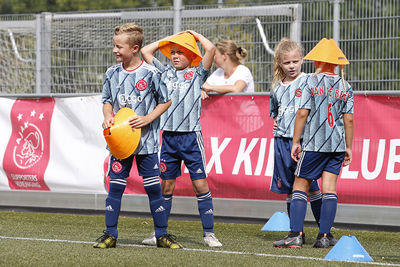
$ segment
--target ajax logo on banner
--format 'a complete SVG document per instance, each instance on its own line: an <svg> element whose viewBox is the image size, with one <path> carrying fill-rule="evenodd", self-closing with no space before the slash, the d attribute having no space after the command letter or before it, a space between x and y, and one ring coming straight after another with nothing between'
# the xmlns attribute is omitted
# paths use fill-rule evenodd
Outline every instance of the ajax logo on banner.
<svg viewBox="0 0 400 267"><path fill-rule="evenodd" d="M14 103L10 115L12 128L12 132L3 158L3 168L7 176L10 188L12 189L33 190L49 190L44 179L44 175L49 162L50 152L50 127L54 106L54 99L50 98L40 98L38 99L17 99Z"/></svg>
<svg viewBox="0 0 400 267"><path fill-rule="evenodd" d="M31 123L25 122L18 133L20 137L16 139L16 143L13 150L13 157L15 165L22 169L28 168L34 165L41 159L43 154L44 148L43 136L40 130L35 124ZM18 115L18 120L22 119L22 114ZM43 114L39 115L43 118ZM33 114L36 111L32 111Z"/></svg>

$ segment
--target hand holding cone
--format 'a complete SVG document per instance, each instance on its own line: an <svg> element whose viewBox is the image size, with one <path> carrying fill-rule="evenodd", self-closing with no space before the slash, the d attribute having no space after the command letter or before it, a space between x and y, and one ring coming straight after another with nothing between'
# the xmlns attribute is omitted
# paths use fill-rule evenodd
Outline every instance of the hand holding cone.
<svg viewBox="0 0 400 267"><path fill-rule="evenodd" d="M129 119L137 115L131 108L124 107L118 111L114 118L114 124L109 128L103 130L103 134L107 143L111 153L115 158L120 159L124 159L128 157L133 154L140 142L141 134L141 129L132 129L129 124Z"/></svg>

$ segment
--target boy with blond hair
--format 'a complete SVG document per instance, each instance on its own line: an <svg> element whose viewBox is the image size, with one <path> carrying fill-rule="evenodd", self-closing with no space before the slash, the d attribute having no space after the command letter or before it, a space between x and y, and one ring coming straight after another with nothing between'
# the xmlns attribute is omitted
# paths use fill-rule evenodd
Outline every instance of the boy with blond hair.
<svg viewBox="0 0 400 267"><path fill-rule="evenodd" d="M114 124L114 115L122 108L127 107L133 110L138 115L129 119L129 124L133 130L141 127L141 134L140 143L132 155L124 159L119 159L112 155L110 156L109 169L110 182L108 195L106 199L105 217L106 229L103 235L98 238L93 246L95 248L115 248L118 235L118 220L121 206L121 202L134 157L136 161L139 175L143 177L144 187L149 199L150 208L153 218L158 247L181 248L180 244L174 241L167 232L167 219L159 179L159 161L158 157L159 141L159 116L167 110L171 103L166 86L160 80L160 72L152 66L146 63L138 56L144 38L142 29L134 23L128 23L121 26L117 26L114 31L113 43L114 43L113 51L119 64L109 67L105 74L102 97L104 119L102 126L105 130Z"/></svg>
<svg viewBox="0 0 400 267"><path fill-rule="evenodd" d="M147 45L142 50L142 55L147 63L152 64L162 72L161 80L167 85L172 102L171 108L161 116L162 142L160 161L162 184L162 190L168 217L171 209L173 193L177 177L181 176L181 166L182 160L189 171L193 187L198 203L198 208L203 228L203 239L206 245L212 247L218 247L223 246L214 235L213 204L207 181L205 154L200 122L201 102L201 88L209 74L215 52L215 46L206 38L202 35L193 31L182 32ZM153 55L158 49L171 60L171 65L164 66ZM206 51L203 57L197 45L198 40ZM142 243L155 244L152 236Z"/></svg>

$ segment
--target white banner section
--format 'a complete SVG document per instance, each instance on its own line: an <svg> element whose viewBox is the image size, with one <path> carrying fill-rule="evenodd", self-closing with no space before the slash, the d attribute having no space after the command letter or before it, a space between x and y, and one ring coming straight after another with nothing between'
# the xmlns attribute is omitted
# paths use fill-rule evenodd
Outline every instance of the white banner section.
<svg viewBox="0 0 400 267"><path fill-rule="evenodd" d="M54 98L54 107L50 123L49 154L48 164L44 174L44 182L47 186L49 191L56 192L81 193L106 193L104 182L104 172L103 163L109 152L105 149L106 143L102 134L102 129L101 125L103 120L101 98L100 94L95 96L64 98ZM11 139L12 132L16 131L11 124L10 114L16 99L0 98L0 119L2 127L0 134L0 163L2 164L0 170L0 190L11 190L10 183L10 179L5 172L3 166L8 159L4 160L5 151ZM34 106L28 115L20 116L22 121L30 115L32 117L36 116ZM22 176L27 184L27 176ZM44 142L47 138L43 138Z"/></svg>

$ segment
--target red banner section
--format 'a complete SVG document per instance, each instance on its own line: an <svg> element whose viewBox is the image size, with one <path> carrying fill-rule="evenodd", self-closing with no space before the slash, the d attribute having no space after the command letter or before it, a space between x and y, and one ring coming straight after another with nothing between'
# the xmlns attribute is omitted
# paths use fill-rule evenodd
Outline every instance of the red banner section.
<svg viewBox="0 0 400 267"><path fill-rule="evenodd" d="M7 175L9 185L11 189L29 190L49 190L44 180L44 175L49 161L50 147L50 127L54 104L54 99L50 98L40 98L36 99L17 99L11 109L10 118L12 126L12 133L6 148L3 160L3 168Z"/></svg>
<svg viewBox="0 0 400 267"><path fill-rule="evenodd" d="M269 116L269 96L214 96L203 102L202 117L202 130L206 152L207 161L208 181L213 197L224 198L256 199L271 200L284 200L285 196L273 193L269 190L273 168L273 149L272 120ZM338 185L339 203L400 206L400 134L398 130L400 119L400 97L376 96L368 96L356 95L355 100L355 126L353 146L353 161L348 168L344 168L339 176ZM174 195L181 196L194 196L189 175L182 166L183 176L178 179ZM144 194L142 181L138 178L135 165L127 185L126 193L133 194L137 193Z"/></svg>

